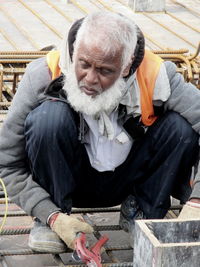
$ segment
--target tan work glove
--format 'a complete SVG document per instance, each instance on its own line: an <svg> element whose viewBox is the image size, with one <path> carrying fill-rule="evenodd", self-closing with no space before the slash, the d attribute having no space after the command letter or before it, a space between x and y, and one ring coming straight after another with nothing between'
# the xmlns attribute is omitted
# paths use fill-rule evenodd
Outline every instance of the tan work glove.
<svg viewBox="0 0 200 267"><path fill-rule="evenodd" d="M178 219L189 219L187 220L194 219L199 219L200 221L200 205L192 202L188 201L183 207L178 217Z"/></svg>
<svg viewBox="0 0 200 267"><path fill-rule="evenodd" d="M86 233L92 233L93 231L93 229L89 224L71 216L67 215L63 213L59 213L54 222L50 226L53 231L57 233L60 238L64 241L69 248L74 249L74 243L77 233L81 232Z"/></svg>

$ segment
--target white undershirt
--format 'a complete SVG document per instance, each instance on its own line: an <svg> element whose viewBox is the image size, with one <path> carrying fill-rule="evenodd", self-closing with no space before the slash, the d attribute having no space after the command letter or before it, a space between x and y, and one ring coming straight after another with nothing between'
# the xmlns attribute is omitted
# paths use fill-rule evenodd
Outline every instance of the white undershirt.
<svg viewBox="0 0 200 267"><path fill-rule="evenodd" d="M127 133L124 132L122 128L117 122L118 114L118 110L111 112L109 117L114 129L114 139L110 140L105 136L101 135L98 130L98 121L93 119L92 117L84 114L83 116L89 127L89 130L85 137L86 144L85 145L90 161L92 167L101 172L106 171L114 171L116 167L122 164L126 159L131 149L133 141L131 137L129 137Z"/></svg>

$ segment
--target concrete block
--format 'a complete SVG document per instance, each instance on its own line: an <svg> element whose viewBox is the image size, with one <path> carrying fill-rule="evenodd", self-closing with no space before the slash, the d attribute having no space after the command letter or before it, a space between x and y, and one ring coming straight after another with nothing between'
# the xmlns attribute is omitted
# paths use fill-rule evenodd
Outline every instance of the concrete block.
<svg viewBox="0 0 200 267"><path fill-rule="evenodd" d="M134 233L134 245L133 266L136 267L194 267L200 267L200 220L192 220L188 221L184 220L172 219L170 220L140 220L136 221L135 226Z"/></svg>
<svg viewBox="0 0 200 267"><path fill-rule="evenodd" d="M161 12L165 11L165 0L129 0L128 3L129 6L136 12Z"/></svg>

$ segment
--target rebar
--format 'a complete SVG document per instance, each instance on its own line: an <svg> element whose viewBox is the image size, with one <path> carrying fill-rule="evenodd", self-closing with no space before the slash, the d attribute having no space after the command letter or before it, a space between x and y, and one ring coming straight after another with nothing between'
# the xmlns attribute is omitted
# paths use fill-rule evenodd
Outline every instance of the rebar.
<svg viewBox="0 0 200 267"><path fill-rule="evenodd" d="M29 234L31 229L30 227L14 227L16 228L12 227L13 228L9 227L4 227L2 231L1 230L0 235L12 235ZM118 225L95 225L94 228L95 231L112 231L121 230L121 227Z"/></svg>

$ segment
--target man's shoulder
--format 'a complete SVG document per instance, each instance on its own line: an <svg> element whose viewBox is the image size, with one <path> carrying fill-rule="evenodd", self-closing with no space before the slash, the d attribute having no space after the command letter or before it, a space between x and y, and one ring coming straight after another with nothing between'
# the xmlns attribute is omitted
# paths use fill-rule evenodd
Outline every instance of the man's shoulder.
<svg viewBox="0 0 200 267"><path fill-rule="evenodd" d="M42 57L32 61L32 62L28 64L26 71L26 73L29 77L30 81L33 86L36 85L41 85L38 87L42 87L47 84L51 81L51 75L46 61L46 57Z"/></svg>
<svg viewBox="0 0 200 267"><path fill-rule="evenodd" d="M165 61L162 63L164 63L167 73L169 77L173 75L177 72L177 68L175 64L176 63L174 63L170 61Z"/></svg>

